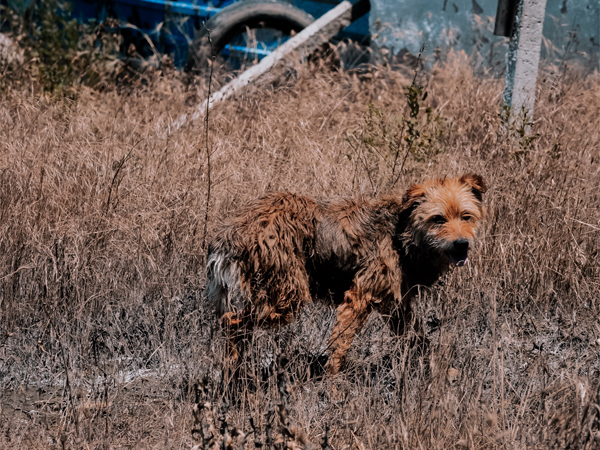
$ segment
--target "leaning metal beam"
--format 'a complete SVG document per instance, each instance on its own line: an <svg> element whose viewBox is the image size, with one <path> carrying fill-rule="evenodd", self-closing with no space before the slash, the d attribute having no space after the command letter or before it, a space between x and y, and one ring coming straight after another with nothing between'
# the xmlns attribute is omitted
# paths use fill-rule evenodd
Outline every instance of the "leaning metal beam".
<svg viewBox="0 0 600 450"><path fill-rule="evenodd" d="M329 40L341 30L368 12L370 8L369 0L361 0L353 5L348 1L344 1L328 12L280 46L257 64L248 69L194 109L189 119L193 121L204 115L207 109L207 101L209 108L230 97L250 84L262 78L267 74L272 74L282 68L286 67L285 58L293 53L303 58L307 56L318 47ZM188 119L187 114L177 119L173 125L172 130L180 128Z"/></svg>

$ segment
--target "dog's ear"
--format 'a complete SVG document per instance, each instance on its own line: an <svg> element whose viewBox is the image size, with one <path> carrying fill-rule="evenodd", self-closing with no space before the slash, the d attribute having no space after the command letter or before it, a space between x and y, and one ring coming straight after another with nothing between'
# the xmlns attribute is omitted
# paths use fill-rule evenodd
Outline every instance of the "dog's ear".
<svg viewBox="0 0 600 450"><path fill-rule="evenodd" d="M425 195L425 187L418 185L413 185L406 191L402 199L402 211L408 211L412 209L419 204Z"/></svg>
<svg viewBox="0 0 600 450"><path fill-rule="evenodd" d="M484 180L480 175L472 174L465 174L460 177L459 182L465 184L470 187L475 197L480 201L482 200L482 196L487 190L487 186Z"/></svg>

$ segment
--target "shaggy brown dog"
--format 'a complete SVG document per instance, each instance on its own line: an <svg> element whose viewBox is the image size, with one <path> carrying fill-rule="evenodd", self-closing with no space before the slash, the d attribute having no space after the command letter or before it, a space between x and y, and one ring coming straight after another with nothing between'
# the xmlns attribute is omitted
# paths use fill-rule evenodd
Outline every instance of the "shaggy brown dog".
<svg viewBox="0 0 600 450"><path fill-rule="evenodd" d="M373 309L388 318L392 331L401 334L410 319L410 304L417 285L430 286L452 265L463 266L467 261L468 250L484 214L482 195L487 189L484 180L478 175L467 174L457 179L436 179L409 188L403 197L387 196L370 201L324 202L287 193L272 193L251 203L224 225L209 247L207 270L208 283L204 294L214 306L229 337L231 356L237 360L240 341L257 326L272 327L287 324L312 298L331 299L338 306L337 321L329 342L332 353L327 364L328 373L334 374L339 371L352 340L362 327Z"/></svg>

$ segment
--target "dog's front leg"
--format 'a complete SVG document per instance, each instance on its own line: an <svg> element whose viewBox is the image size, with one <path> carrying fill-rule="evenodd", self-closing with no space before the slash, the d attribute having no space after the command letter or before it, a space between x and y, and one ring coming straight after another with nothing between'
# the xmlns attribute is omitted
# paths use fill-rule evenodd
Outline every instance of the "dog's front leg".
<svg viewBox="0 0 600 450"><path fill-rule="evenodd" d="M387 322L391 331L397 336L402 336L415 318L410 307L410 303L409 299L405 299L402 301L394 301L392 304L378 303L378 311Z"/></svg>
<svg viewBox="0 0 600 450"><path fill-rule="evenodd" d="M429 342L425 335L425 332L420 318L415 315L411 307L409 298L405 298L401 303L397 303L386 308L377 308L380 313L387 321L391 331L397 336L402 336L408 332L410 337L410 343L411 347L420 347L424 348L428 347Z"/></svg>
<svg viewBox="0 0 600 450"><path fill-rule="evenodd" d="M221 325L227 338L227 344L230 361L235 365L239 363L240 357L244 352L246 343L245 340L252 331L254 326L254 322L252 319L249 311L245 310L242 312L229 312L224 314L221 319Z"/></svg>
<svg viewBox="0 0 600 450"><path fill-rule="evenodd" d="M360 294L358 288L354 287L345 293L345 300L337 309L337 322L329 341L329 346L333 351L326 365L327 372L331 375L337 374L345 361L347 351L356 335L360 332L371 312L372 308L369 300L370 296Z"/></svg>

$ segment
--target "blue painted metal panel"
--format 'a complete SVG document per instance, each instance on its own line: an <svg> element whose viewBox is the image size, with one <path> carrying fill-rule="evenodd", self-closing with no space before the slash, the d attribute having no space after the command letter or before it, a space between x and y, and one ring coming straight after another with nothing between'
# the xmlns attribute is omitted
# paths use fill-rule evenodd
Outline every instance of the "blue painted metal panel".
<svg viewBox="0 0 600 450"><path fill-rule="evenodd" d="M71 0L73 5L73 17L82 21L93 19L102 20L109 16L120 20L124 37L127 44L133 43L140 54L146 58L152 57L154 50L142 34L146 34L151 40L154 47L159 53L172 55L176 65L181 67L185 61L189 44L194 35L194 31L200 28L205 21L224 8L238 0L224 0L214 2L210 0L184 1L154 0ZM342 0L288 0L292 5L301 9L318 18L336 6ZM369 38L369 19L365 16L345 29L338 37L368 42ZM264 49L236 48L226 48L224 52L225 56L231 50L253 53L260 57L264 56L270 52ZM274 47L267 44L268 48Z"/></svg>

